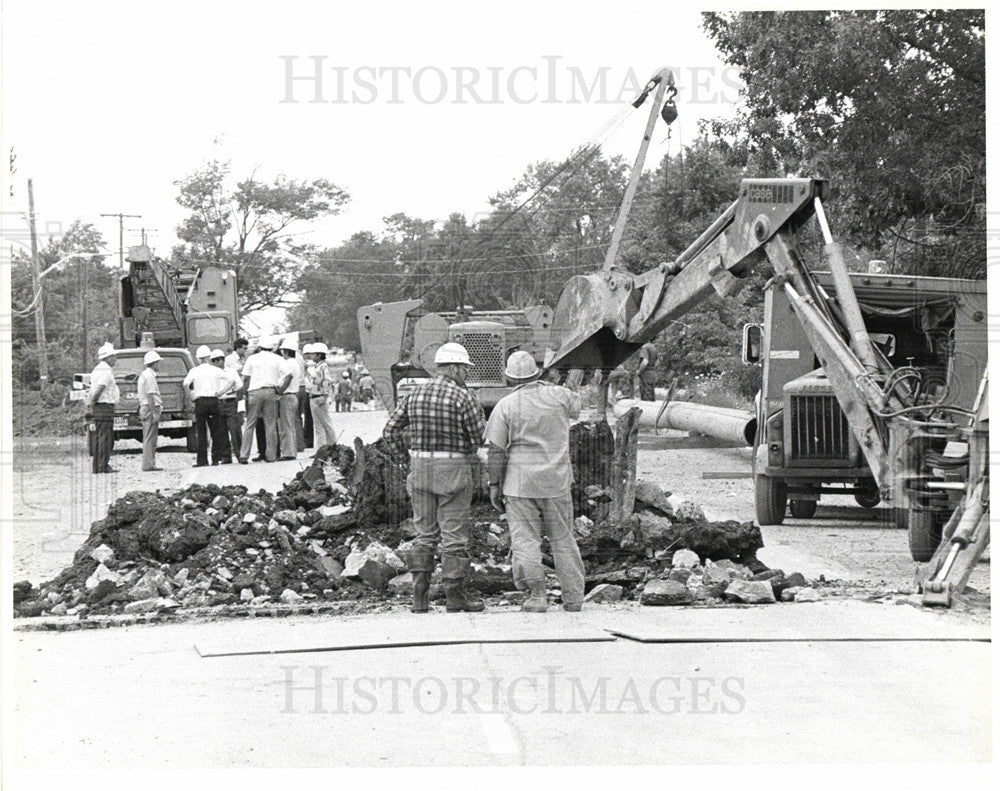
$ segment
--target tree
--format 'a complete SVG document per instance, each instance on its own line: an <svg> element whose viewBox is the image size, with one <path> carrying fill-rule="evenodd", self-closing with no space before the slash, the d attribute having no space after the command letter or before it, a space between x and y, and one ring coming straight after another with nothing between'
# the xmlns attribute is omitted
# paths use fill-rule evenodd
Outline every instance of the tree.
<svg viewBox="0 0 1000 791"><path fill-rule="evenodd" d="M980 10L706 13L703 25L726 60L738 68L745 85L743 113L733 122L716 128L747 145L749 169L831 177L830 213L850 240L891 261L889 266L932 274L985 276L985 14Z"/></svg>
<svg viewBox="0 0 1000 791"><path fill-rule="evenodd" d="M90 370L97 346L106 341L118 342L117 304L118 272L106 264L104 256L72 256L76 252L100 250L105 244L101 234L92 224L76 219L61 236L52 238L39 252L39 268L43 272L53 266L43 279L44 289L43 312L47 335L46 351L53 381L66 380L74 373ZM34 293L30 253L16 250L12 258L11 272L13 375L23 386L38 382L38 361L33 317Z"/></svg>
<svg viewBox="0 0 1000 791"><path fill-rule="evenodd" d="M255 173L235 183L231 184L229 163L212 161L175 183L179 190L177 200L190 214L176 229L182 244L172 250L173 263L180 265L208 263L232 268L236 272L241 311L247 312L266 307L283 307L294 290L296 275L302 266L301 257L311 252L311 246L296 241L297 236L317 219L338 214L349 199L348 193L326 179L294 180L280 175L268 184L259 180Z"/></svg>

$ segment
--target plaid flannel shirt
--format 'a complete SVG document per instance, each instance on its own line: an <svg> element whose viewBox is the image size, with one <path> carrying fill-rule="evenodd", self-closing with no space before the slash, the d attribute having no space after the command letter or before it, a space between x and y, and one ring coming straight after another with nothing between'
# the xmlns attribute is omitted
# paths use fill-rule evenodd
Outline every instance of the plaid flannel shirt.
<svg viewBox="0 0 1000 791"><path fill-rule="evenodd" d="M420 385L400 400L384 428L383 436L395 449L404 450L404 430L409 428L410 449L418 451L454 452L472 455L483 443L485 420L482 409L474 395L468 389L446 376L439 375L430 381Z"/></svg>

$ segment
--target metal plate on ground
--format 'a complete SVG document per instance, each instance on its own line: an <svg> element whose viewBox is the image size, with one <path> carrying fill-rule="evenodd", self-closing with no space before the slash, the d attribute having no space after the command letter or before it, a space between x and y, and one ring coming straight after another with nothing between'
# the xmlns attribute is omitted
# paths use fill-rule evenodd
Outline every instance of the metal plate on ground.
<svg viewBox="0 0 1000 791"><path fill-rule="evenodd" d="M236 628L226 629L227 634L213 635L197 641L195 648L201 657L385 649L424 646L499 643L608 642L617 639L605 629L585 622L580 615L565 613L555 606L548 614L531 614L519 612L447 613L440 610L425 614L345 616L297 621L292 629L268 628L283 621L245 620Z"/></svg>
<svg viewBox="0 0 1000 791"><path fill-rule="evenodd" d="M741 607L646 607L631 612L591 611L588 623L601 626L617 636L647 643L700 642L926 641L991 641L990 625L961 620L945 611L922 610L911 606L850 601L822 601L814 603L756 605Z"/></svg>

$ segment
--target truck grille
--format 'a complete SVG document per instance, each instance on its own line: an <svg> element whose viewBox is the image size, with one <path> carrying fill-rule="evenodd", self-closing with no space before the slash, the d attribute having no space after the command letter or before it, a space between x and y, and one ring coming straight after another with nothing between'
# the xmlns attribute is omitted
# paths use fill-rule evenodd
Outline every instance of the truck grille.
<svg viewBox="0 0 1000 791"><path fill-rule="evenodd" d="M456 335L455 340L463 345L468 352L471 360L475 366L469 374L468 381L479 383L491 383L504 384L503 372L504 364L504 339L502 335L489 332L464 332L460 336Z"/></svg>
<svg viewBox="0 0 1000 791"><path fill-rule="evenodd" d="M846 418L838 402L831 396L791 396L791 458L805 460L844 460L849 458L850 451L849 428Z"/></svg>

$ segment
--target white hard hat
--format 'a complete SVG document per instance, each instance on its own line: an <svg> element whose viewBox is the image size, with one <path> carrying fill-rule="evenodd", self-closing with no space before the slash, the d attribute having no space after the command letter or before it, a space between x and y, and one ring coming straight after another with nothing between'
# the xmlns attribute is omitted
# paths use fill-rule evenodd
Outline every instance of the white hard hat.
<svg viewBox="0 0 1000 791"><path fill-rule="evenodd" d="M342 372L342 377L345 378L350 378L350 373L346 370Z"/></svg>
<svg viewBox="0 0 1000 791"><path fill-rule="evenodd" d="M306 343L302 348L302 355L312 354L316 352L316 344L312 343Z"/></svg>
<svg viewBox="0 0 1000 791"><path fill-rule="evenodd" d="M211 349L206 345L202 345L197 348L196 354L196 358L201 359L209 357L211 353Z"/></svg>
<svg viewBox="0 0 1000 791"><path fill-rule="evenodd" d="M103 360L105 357L117 355L117 351L113 345L109 342L107 342L100 347L97 354L98 358Z"/></svg>
<svg viewBox="0 0 1000 791"><path fill-rule="evenodd" d="M297 343L291 338L285 338L281 343L279 348L283 350L288 350L297 351L298 349Z"/></svg>
<svg viewBox="0 0 1000 791"><path fill-rule="evenodd" d="M225 352L220 349L216 349L211 351L209 358L210 360L221 359L225 359Z"/></svg>
<svg viewBox="0 0 1000 791"><path fill-rule="evenodd" d="M259 340L259 347L266 350L273 350L275 346L275 339L270 336L261 336Z"/></svg>
<svg viewBox="0 0 1000 791"><path fill-rule="evenodd" d="M505 373L506 377L510 379L529 379L538 375L539 371L537 364L531 354L524 350L514 352L508 359L506 366Z"/></svg>
<svg viewBox="0 0 1000 791"><path fill-rule="evenodd" d="M326 344L322 342L317 342L312 344L313 348L313 353L324 354L328 354L329 350Z"/></svg>
<svg viewBox="0 0 1000 791"><path fill-rule="evenodd" d="M472 367L474 366L469 357L467 350L461 344L450 342L442 345L435 354L434 361L435 365L454 364L460 364Z"/></svg>
<svg viewBox="0 0 1000 791"><path fill-rule="evenodd" d="M160 355L155 351L149 351L144 355L143 360L144 365L149 365L158 361L162 359Z"/></svg>

